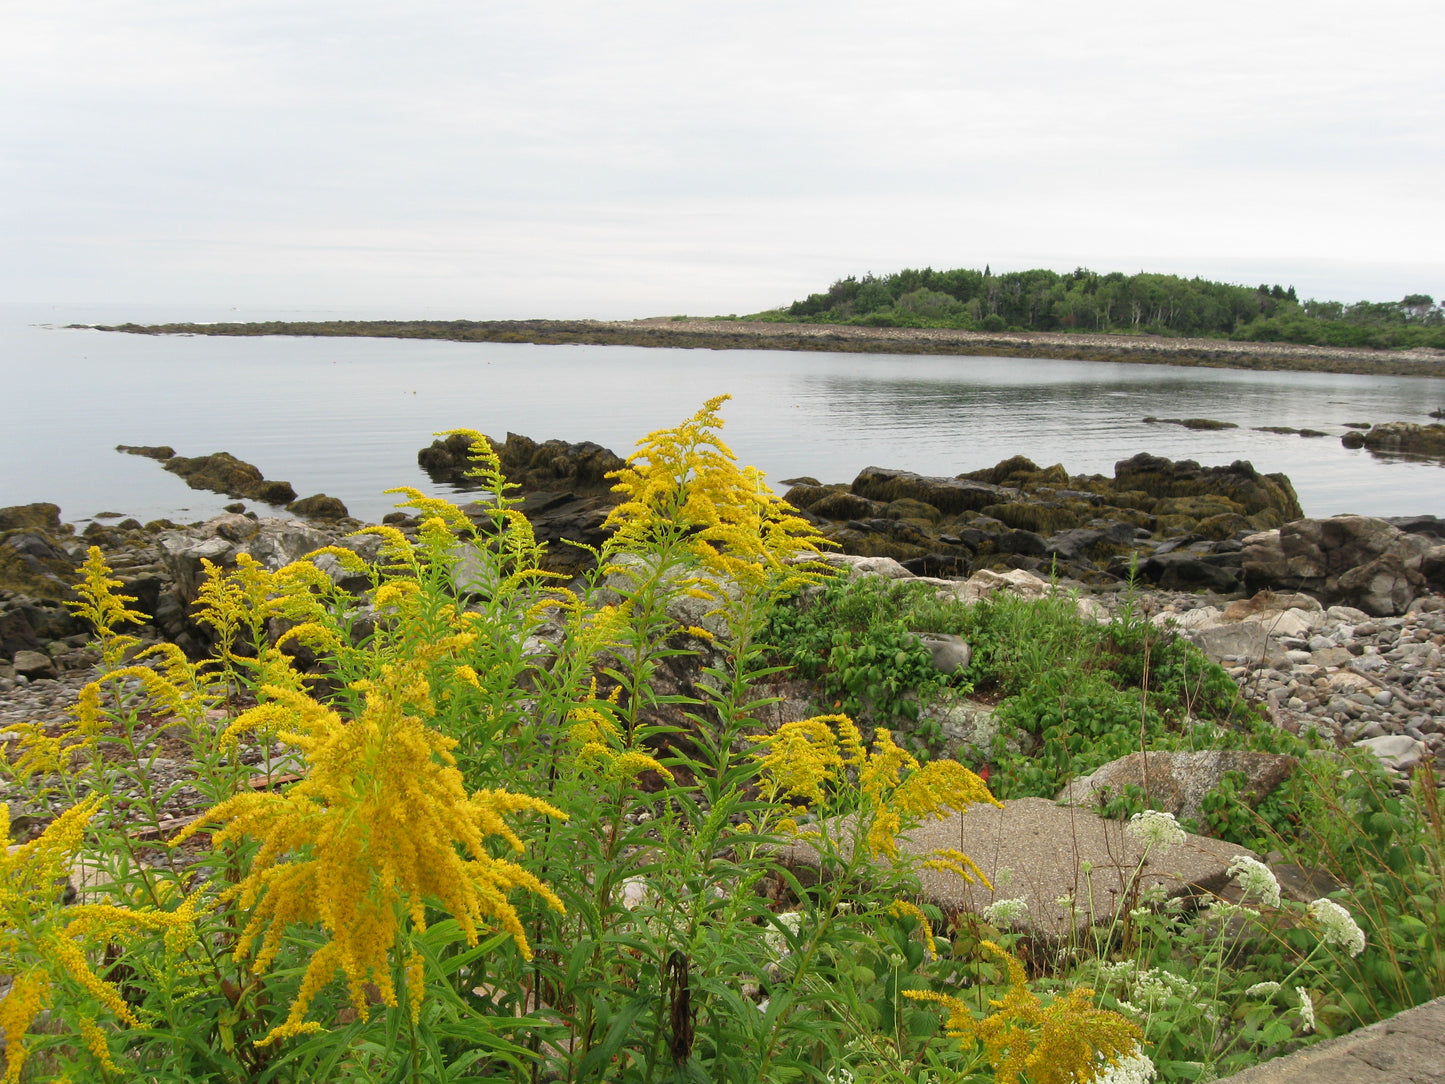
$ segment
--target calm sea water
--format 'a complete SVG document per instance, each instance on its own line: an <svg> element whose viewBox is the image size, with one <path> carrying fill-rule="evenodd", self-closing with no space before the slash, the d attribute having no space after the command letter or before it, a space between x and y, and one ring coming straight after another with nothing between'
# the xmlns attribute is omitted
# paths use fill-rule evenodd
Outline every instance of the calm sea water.
<svg viewBox="0 0 1445 1084"><path fill-rule="evenodd" d="M1445 471L1436 463L1380 458L1339 445L1345 422L1416 421L1445 403L1445 379L1269 373L1027 359L689 350L353 339L150 337L64 329L66 323L385 317L398 314L82 307L0 306L0 506L57 502L65 519L79 523L102 512L193 521L217 512L229 498L191 490L152 461L115 452L116 444L170 444L183 456L227 450L307 495L320 491L341 498L358 517L378 518L393 507L383 489L403 484L440 494L416 465L416 452L440 430L469 426L500 439L510 430L538 439L595 440L625 455L645 433L680 422L711 396L730 392L725 438L742 461L758 466L775 482L798 475L847 482L867 464L949 475L990 465L1015 453L1077 472L1112 474L1114 462L1142 451L1220 465L1241 458L1291 477L1308 515L1445 513ZM1235 421L1239 429L1201 432L1142 422L1148 416ZM1324 440L1257 432L1266 424L1325 430Z"/></svg>

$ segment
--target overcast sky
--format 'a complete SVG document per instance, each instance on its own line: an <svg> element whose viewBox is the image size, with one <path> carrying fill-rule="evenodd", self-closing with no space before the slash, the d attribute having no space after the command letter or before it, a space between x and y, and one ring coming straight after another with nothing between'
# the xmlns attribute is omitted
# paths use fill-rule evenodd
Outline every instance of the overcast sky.
<svg viewBox="0 0 1445 1084"><path fill-rule="evenodd" d="M1445 293L1445 5L1438 0L1219 0L1203 3L1023 0L725 0L407 0L0 0L0 300L321 307L477 317L743 313L789 302L844 276L911 266L1139 270L1296 285L1302 297L1397 300L1406 292Z"/></svg>

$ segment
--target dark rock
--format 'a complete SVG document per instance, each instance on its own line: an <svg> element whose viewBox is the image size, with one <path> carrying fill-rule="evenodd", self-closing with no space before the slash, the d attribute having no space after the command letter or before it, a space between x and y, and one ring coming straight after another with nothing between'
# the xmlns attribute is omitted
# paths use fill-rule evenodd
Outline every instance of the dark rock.
<svg viewBox="0 0 1445 1084"><path fill-rule="evenodd" d="M509 433L505 442L488 441L497 455L507 480L527 490L568 490L589 495L611 493L613 482L607 476L626 467L625 461L610 450L593 442L570 443L554 439L540 444L522 435ZM462 434L453 434L418 452L418 463L434 481L451 484L466 489L480 488L480 481L471 477L470 438Z"/></svg>
<svg viewBox="0 0 1445 1084"><path fill-rule="evenodd" d="M1242 577L1237 570L1188 553L1176 552L1161 555L1155 554L1137 563L1137 572L1141 578L1166 590L1192 590L1203 588L1222 593L1231 593L1239 589ZM1110 565L1110 572L1116 575L1126 571L1127 563Z"/></svg>
<svg viewBox="0 0 1445 1084"><path fill-rule="evenodd" d="M0 588L39 598L54 599L69 599L74 597L72 586L76 578L78 562L43 534L32 530L16 530L0 539Z"/></svg>
<svg viewBox="0 0 1445 1084"><path fill-rule="evenodd" d="M349 513L344 503L339 499L318 493L312 496L293 501L286 506L287 510L297 515L324 520L334 520L348 517Z"/></svg>
<svg viewBox="0 0 1445 1084"><path fill-rule="evenodd" d="M1348 449L1356 449L1363 448L1365 444L1364 434L1353 431L1343 435L1341 439L1342 446Z"/></svg>

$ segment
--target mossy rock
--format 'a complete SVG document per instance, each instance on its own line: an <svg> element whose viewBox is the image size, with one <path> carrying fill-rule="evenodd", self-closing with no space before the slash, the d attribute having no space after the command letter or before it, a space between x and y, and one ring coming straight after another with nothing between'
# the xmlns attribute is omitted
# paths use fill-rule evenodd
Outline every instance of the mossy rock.
<svg viewBox="0 0 1445 1084"><path fill-rule="evenodd" d="M885 518L901 520L921 521L924 525L933 525L941 520L942 514L936 507L921 501L909 498L903 498L887 504L879 514Z"/></svg>
<svg viewBox="0 0 1445 1084"><path fill-rule="evenodd" d="M1115 481L1121 488L1140 489L1158 498L1202 496L1223 496L1236 503L1241 514L1249 515L1273 507L1289 519L1302 518L1303 512L1291 483L1284 474L1260 474L1249 461L1238 460L1226 466L1204 467L1191 460L1175 461L1142 453L1115 465Z"/></svg>
<svg viewBox="0 0 1445 1084"><path fill-rule="evenodd" d="M1154 532L1156 536L1168 538L1195 532L1198 522L1196 518L1181 514L1169 514L1156 516Z"/></svg>
<svg viewBox="0 0 1445 1084"><path fill-rule="evenodd" d="M0 508L0 532L26 528L57 532L61 530L60 509L58 505L46 502L38 502L33 504Z"/></svg>
<svg viewBox="0 0 1445 1084"><path fill-rule="evenodd" d="M1437 424L1422 425L1400 421L1377 424L1363 436L1363 444L1372 450L1390 453L1406 453L1445 458L1445 425Z"/></svg>
<svg viewBox="0 0 1445 1084"><path fill-rule="evenodd" d="M830 493L812 504L808 509L813 515L830 520L841 521L880 517L886 507L883 503L865 498L844 490Z"/></svg>
<svg viewBox="0 0 1445 1084"><path fill-rule="evenodd" d="M1033 487L1049 485L1060 485L1069 483L1070 476L1063 464L1056 464L1049 467L1040 469L1033 472L1022 472L1013 476L1011 480L1025 487Z"/></svg>
<svg viewBox="0 0 1445 1084"><path fill-rule="evenodd" d="M1104 515L1086 522L1084 526L1106 528L1111 521L1117 522L1121 521L1152 532L1155 528L1156 518L1153 513L1130 507L1111 507L1104 511Z"/></svg>
<svg viewBox="0 0 1445 1084"><path fill-rule="evenodd" d="M811 509L812 505L834 492L841 491L847 491L847 485L827 486L803 483L793 485L781 498L796 509Z"/></svg>
<svg viewBox="0 0 1445 1084"><path fill-rule="evenodd" d="M1154 508L1155 514L1160 516L1179 515L1187 516L1200 520L1223 514L1239 514L1243 511L1239 505L1227 498L1215 495L1203 495L1190 497L1176 497L1161 499Z"/></svg>
<svg viewBox="0 0 1445 1084"><path fill-rule="evenodd" d="M1060 504L1049 502L1020 501L990 506L982 510L984 514L993 517L1012 528L1027 530L1046 535L1079 526L1084 518L1079 513ZM1088 509L1091 516L1094 509Z"/></svg>
<svg viewBox="0 0 1445 1084"><path fill-rule="evenodd" d="M71 585L78 579L77 566L63 554L33 532L15 531L0 539L0 588L35 598L55 600L71 600L76 597Z"/></svg>
<svg viewBox="0 0 1445 1084"><path fill-rule="evenodd" d="M1255 527L1248 518L1234 512L1226 512L1199 520L1196 529L1196 533L1208 539L1219 541L1229 538L1242 531L1250 531Z"/></svg>
<svg viewBox="0 0 1445 1084"><path fill-rule="evenodd" d="M994 485L1004 484L1005 480L1017 475L1036 475L1040 470L1039 466L1025 456L1017 455L999 462L995 466L957 475L959 479L985 482Z"/></svg>
<svg viewBox="0 0 1445 1084"><path fill-rule="evenodd" d="M1263 531L1276 529L1291 521L1303 517L1295 516L1287 516L1274 509L1266 509L1247 517L1248 525L1256 531Z"/></svg>
<svg viewBox="0 0 1445 1084"><path fill-rule="evenodd" d="M1143 490L1135 489L1116 491L1105 486L1095 490L1105 497L1113 508L1123 508L1134 509L1148 513L1153 513L1159 500Z"/></svg>

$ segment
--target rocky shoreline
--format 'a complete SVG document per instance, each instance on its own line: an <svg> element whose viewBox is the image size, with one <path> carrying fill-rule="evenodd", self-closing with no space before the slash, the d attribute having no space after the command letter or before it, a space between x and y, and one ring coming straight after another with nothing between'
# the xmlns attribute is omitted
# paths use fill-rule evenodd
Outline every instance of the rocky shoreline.
<svg viewBox="0 0 1445 1084"><path fill-rule="evenodd" d="M1069 476L1062 466L1041 469L1022 457L958 478L933 478L895 469L867 468L849 485L796 478L785 496L839 546L843 560L873 574L926 578L944 586L980 576L1075 590L1101 615L1127 599L1157 624L1174 624L1225 667L1253 703L1291 732L1313 729L1338 746L1364 743L1403 775L1428 758L1445 777L1445 524L1429 516L1387 522L1366 517L1303 518L1287 477L1261 474L1246 462L1212 468L1143 455L1118 463L1114 476ZM64 605L88 545L99 545L116 578L152 619L137 632L144 641L169 640L196 657L210 649L208 633L189 619L206 562L230 568L244 552L272 569L327 545L342 545L373 561L380 541L374 535L348 536L354 520L264 518L241 507L201 524L90 523L82 533L61 522L54 504L0 509L0 740L12 740L11 723L62 721L97 661L88 630ZM553 568L573 574L584 570L588 552L563 542L601 543L606 515L616 501L604 477L623 461L600 445L510 437L496 444L506 473L522 486L523 510L551 549ZM454 438L421 450L418 458L435 478L451 478L466 467L464 441ZM361 591L332 557L318 562L342 588ZM409 533L417 521L397 512L387 521ZM180 763L156 768L183 778ZM483 523L483 505L465 508Z"/></svg>
<svg viewBox="0 0 1445 1084"><path fill-rule="evenodd" d="M713 318L674 317L626 321L566 320L454 321L347 321L230 323L97 326L98 330L132 333L237 336L283 335L446 339L451 341L610 345L677 348L777 350L1026 357L1273 370L1299 370L1372 375L1445 376L1445 355L1433 350L1390 351L1152 336L1042 332L983 332L930 328L885 328Z"/></svg>

